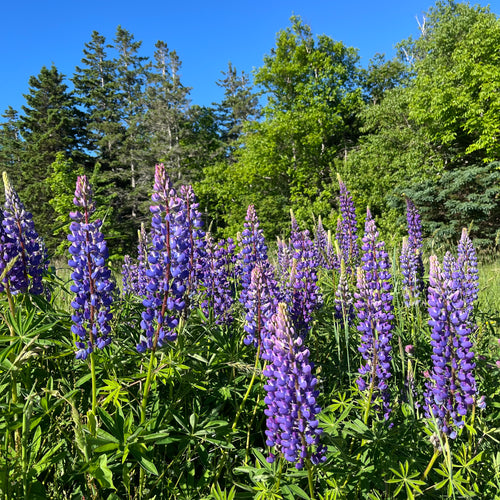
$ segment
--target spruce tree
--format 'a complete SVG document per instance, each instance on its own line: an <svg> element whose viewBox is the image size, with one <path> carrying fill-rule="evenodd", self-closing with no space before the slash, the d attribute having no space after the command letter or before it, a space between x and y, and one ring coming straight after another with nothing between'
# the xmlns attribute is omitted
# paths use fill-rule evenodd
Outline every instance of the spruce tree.
<svg viewBox="0 0 500 500"><path fill-rule="evenodd" d="M46 181L49 175L51 165L55 160L58 153L62 153L68 158L72 158L76 166L86 163L85 147L87 143L82 112L78 109L75 98L64 82L64 77L54 65L49 69L43 66L38 76L29 78L29 92L25 96L27 105L22 107L23 113L19 120L21 134L24 146L21 157L19 181L21 185L17 186L26 205L33 211L35 224L46 241L48 248L51 249L54 243L50 229L54 218L54 213L49 201L51 194Z"/></svg>

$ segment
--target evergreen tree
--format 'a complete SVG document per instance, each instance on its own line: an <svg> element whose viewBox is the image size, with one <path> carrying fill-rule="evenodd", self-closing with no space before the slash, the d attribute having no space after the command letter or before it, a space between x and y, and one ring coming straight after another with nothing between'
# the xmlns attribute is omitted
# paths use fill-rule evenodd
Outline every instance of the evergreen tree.
<svg viewBox="0 0 500 500"><path fill-rule="evenodd" d="M75 98L64 82L64 77L54 65L50 69L43 67L37 77L33 76L29 78L29 93L25 95L27 105L22 107L23 113L20 118L20 129L24 147L19 178L21 195L28 207L32 207L35 224L50 250L55 243L50 230L55 215L50 204L50 191L46 181L50 172L50 167L60 152L68 158L72 158L77 166L86 163L85 147L87 143L82 112L78 109Z"/></svg>
<svg viewBox="0 0 500 500"><path fill-rule="evenodd" d="M9 106L2 116L4 120L0 126L0 163L2 170L6 172L13 185L17 186L21 185L22 158L24 146L21 138L19 117L18 112Z"/></svg>

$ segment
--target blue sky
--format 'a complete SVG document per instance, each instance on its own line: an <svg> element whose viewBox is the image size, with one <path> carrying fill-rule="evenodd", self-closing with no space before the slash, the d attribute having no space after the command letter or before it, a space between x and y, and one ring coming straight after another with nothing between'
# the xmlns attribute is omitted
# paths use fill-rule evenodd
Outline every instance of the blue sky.
<svg viewBox="0 0 500 500"><path fill-rule="evenodd" d="M248 73L262 64L263 57L274 45L276 32L290 26L289 19L292 14L300 15L311 27L314 34L324 34L357 48L364 65L377 52L392 56L394 44L411 35L418 35L417 15L420 20L422 15L434 2L427 0L352 0L348 1L328 0L235 0L229 1L157 0L64 0L11 0L2 2L0 25L0 58L2 70L0 81L0 113L10 105L19 110L24 103L23 94L27 93L29 76L38 74L43 65L50 67L53 62L64 75L71 76L82 58L82 51L93 30L98 30L110 43L119 24L143 42L141 54L152 57L155 42L160 39L176 50L182 62L181 76L184 85L192 87L191 99L194 104L207 105L220 100L221 92L216 83L230 60L238 70ZM500 0L489 3L493 12L500 13Z"/></svg>

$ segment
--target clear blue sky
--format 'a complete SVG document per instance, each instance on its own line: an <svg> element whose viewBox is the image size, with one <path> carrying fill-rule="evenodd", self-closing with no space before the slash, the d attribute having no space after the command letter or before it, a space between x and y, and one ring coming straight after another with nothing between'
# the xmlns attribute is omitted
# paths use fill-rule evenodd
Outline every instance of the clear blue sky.
<svg viewBox="0 0 500 500"><path fill-rule="evenodd" d="M50 67L53 62L64 75L71 76L76 65L80 64L84 44L90 40L91 31L96 30L111 42L119 24L143 42L141 54L152 57L156 40L164 40L170 48L176 50L182 62L181 76L184 85L192 87L191 99L194 104L208 105L221 99L221 92L216 83L230 60L238 70L248 73L262 64L263 57L274 45L276 32L290 25L289 19L292 14L300 15L312 28L314 34L324 34L357 48L364 65L377 52L392 56L394 44L409 36L418 34L417 15L421 20L422 14L434 3L429 0L231 0L213 1L187 0L86 0L5 0L2 5L0 27L0 53L2 73L0 79L0 114L10 105L19 110L25 102L22 94L27 93L29 76L38 74L43 65ZM500 14L500 0L489 2L492 12Z"/></svg>

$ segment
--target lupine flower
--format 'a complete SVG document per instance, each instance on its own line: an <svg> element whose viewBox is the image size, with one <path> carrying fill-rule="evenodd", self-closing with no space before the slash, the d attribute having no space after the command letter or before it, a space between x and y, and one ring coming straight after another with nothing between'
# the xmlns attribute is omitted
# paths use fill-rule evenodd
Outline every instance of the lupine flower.
<svg viewBox="0 0 500 500"><path fill-rule="evenodd" d="M244 305L248 299L247 295L251 280L251 273L256 264L261 263L268 262L267 248L262 229L259 228L259 222L253 205L249 205L244 225L244 229L241 234L240 239L241 250L238 256L241 266L241 277L242 289L240 294L239 301Z"/></svg>
<svg viewBox="0 0 500 500"><path fill-rule="evenodd" d="M7 175L4 171L3 177L5 192L5 201L2 224L4 233L3 238L3 258L5 265L17 255L17 259L7 276L11 293L28 292L37 295L43 293L42 278L48 267L48 260L43 242L36 232L33 221L32 214L26 210L17 193L10 183Z"/></svg>
<svg viewBox="0 0 500 500"><path fill-rule="evenodd" d="M318 217L318 223L316 229L314 241L314 249L316 256L318 267L322 267L326 269L331 269L333 268L332 264L334 264L333 260L335 260L336 256L329 235L323 226L322 222L321 217Z"/></svg>
<svg viewBox="0 0 500 500"><path fill-rule="evenodd" d="M292 250L285 240L278 237L277 240L277 275L279 279L280 283L285 282L292 264L292 257L293 253Z"/></svg>
<svg viewBox="0 0 500 500"><path fill-rule="evenodd" d="M186 242L187 260L186 264L188 269L189 274L186 286L187 287L186 294L192 302L192 297L197 288L198 284L203 278L203 261L205 254L205 233L200 229L203 225L201 214L198 209L199 205L196 200L193 190L191 186L181 186L180 193L183 203L183 211L185 214L185 225L187 229L187 238Z"/></svg>
<svg viewBox="0 0 500 500"><path fill-rule="evenodd" d="M419 297L423 290L423 278L424 270L422 258L422 247L423 243L422 236L422 231L419 212L411 200L407 197L407 211L408 239L403 241L403 245L400 260L403 277L403 286L405 302L407 306L413 305L419 303Z"/></svg>
<svg viewBox="0 0 500 500"><path fill-rule="evenodd" d="M179 322L179 315L185 307L185 299L186 283L189 276L188 263L189 228L186 224L186 214L184 210L182 201L177 195L167 175L163 164L157 164L155 168L155 180L153 189L152 200L155 204L149 208L152 214L151 249L148 256L148 268L146 272L149 279L143 304L146 309L142 314L141 327L146 335L141 337L141 341L137 348L138 352L144 352L147 348L155 350L163 345L164 341L174 341L177 337L176 329Z"/></svg>
<svg viewBox="0 0 500 500"><path fill-rule="evenodd" d="M368 209L362 247L363 255L361 259L363 264L358 269L356 299L355 305L360 322L357 328L362 334L359 350L366 363L359 370L361 377L356 381L361 391L371 388L378 391L382 399L384 416L387 420L390 413L389 394L387 381L390 377L392 326L391 322L393 318L392 305L390 265L384 242L378 239L379 235L374 221Z"/></svg>
<svg viewBox="0 0 500 500"><path fill-rule="evenodd" d="M71 223L68 239L71 243L69 250L71 257L68 263L73 270L71 277L75 283L70 288L76 295L71 304L74 310L72 317L73 325L71 330L79 339L76 343L78 350L75 356L80 359L84 359L97 348L102 349L111 342L110 335L112 314L110 310L114 285L111 279L111 272L106 266L105 262L108 257L108 251L106 242L100 230L103 221L98 219L91 223L90 219L95 210L92 200L92 194L86 176L79 176L77 181L74 200L77 210L70 213Z"/></svg>
<svg viewBox="0 0 500 500"><path fill-rule="evenodd" d="M298 469L302 468L306 459L310 459L315 464L325 460L325 450L319 443L319 437L322 431L318 424L317 416L321 410L316 401L318 395L317 380L313 375L313 366L309 359L309 351L303 344L302 337L295 332L288 316L285 304L280 303L277 312L270 323L270 336L264 340L268 363L263 372L267 379L264 387L267 393L265 400L267 407L264 413L267 417L266 444L282 454L287 461L295 463ZM276 457L272 452L267 460L272 463Z"/></svg>
<svg viewBox="0 0 500 500"><path fill-rule="evenodd" d="M458 264L462 269L464 280L463 285L464 299L468 308L472 311L474 307L474 302L478 299L479 285L479 277L478 272L476 252L471 240L469 238L467 229L463 227L461 238L458 245Z"/></svg>
<svg viewBox="0 0 500 500"><path fill-rule="evenodd" d="M123 295L134 293L136 287L138 274L137 268L137 264L134 264L132 260L129 255L124 255L124 261L122 267L122 291Z"/></svg>
<svg viewBox="0 0 500 500"><path fill-rule="evenodd" d="M122 267L123 294L132 293L139 297L144 297L146 294L146 289L148 282L148 278L146 274L148 262L147 260L148 252L149 240L143 224L141 224L141 228L138 232L138 254L136 262L128 254L124 258L124 263Z"/></svg>
<svg viewBox="0 0 500 500"><path fill-rule="evenodd" d="M338 177L340 192L339 204L340 206L341 216L337 228L337 238L341 253L340 258L344 260L348 274L351 274L351 269L355 269L359 260L359 249L357 235L357 222L354 204L350 193L339 176Z"/></svg>
<svg viewBox="0 0 500 500"><path fill-rule="evenodd" d="M430 267L428 299L430 320L428 324L432 327L431 342L433 349L432 361L433 368L426 386L425 405L426 416L436 418L440 431L455 439L457 434L456 429L464 426L464 418L469 408L473 405L476 392L476 384L473 374L475 364L470 337L470 309L465 301L466 293L463 284L464 276L460 265L449 253L444 260L448 270L441 269L437 256L430 256Z"/></svg>
<svg viewBox="0 0 500 500"><path fill-rule="evenodd" d="M247 290L247 302L244 304L246 312L245 323L244 329L247 335L243 342L247 345L253 344L254 346L263 345L263 340L269 336L269 323L276 310L278 304L277 293L277 287L272 270L268 263L258 263L252 271L250 287ZM265 360L265 344L263 350L262 348L260 354Z"/></svg>
<svg viewBox="0 0 500 500"><path fill-rule="evenodd" d="M228 239L227 243L223 240L216 243L208 232L207 234L203 270L203 284L205 291L205 298L201 305L206 316L210 315L210 309L212 309L216 324L229 324L234 320L231 312L234 299L233 290L231 286L231 273L235 246L231 238Z"/></svg>
<svg viewBox="0 0 500 500"><path fill-rule="evenodd" d="M301 231L292 213L292 224L291 243L292 257L291 266L288 272L288 278L281 293L281 299L290 305L290 314L296 331L305 336L310 329L314 312L321 306L322 300L317 283L317 260L313 242L310 238L307 230Z"/></svg>

